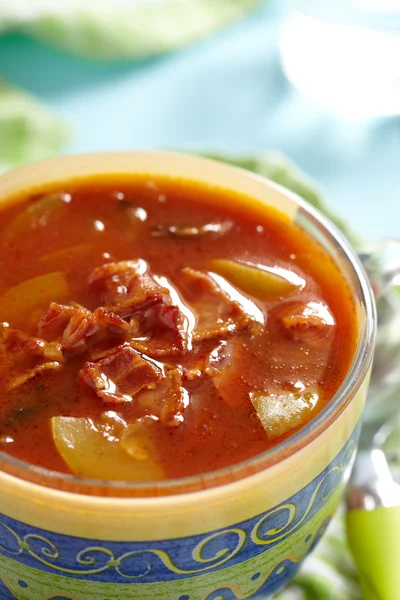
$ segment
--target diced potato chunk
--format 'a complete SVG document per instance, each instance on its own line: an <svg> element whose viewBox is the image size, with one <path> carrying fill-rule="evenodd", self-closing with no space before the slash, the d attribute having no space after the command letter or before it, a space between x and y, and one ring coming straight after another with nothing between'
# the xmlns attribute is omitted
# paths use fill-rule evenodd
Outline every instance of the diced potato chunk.
<svg viewBox="0 0 400 600"><path fill-rule="evenodd" d="M135 482L154 481L163 479L162 470L155 457L154 446L150 437L146 436L144 427L137 424L125 426L111 419L97 420L86 418L60 417L53 417L51 421L53 440L61 456L74 474L85 477L106 480L115 480Z"/></svg>
<svg viewBox="0 0 400 600"><path fill-rule="evenodd" d="M44 308L52 301L61 301L67 297L69 290L67 282L63 273L59 272L55 272L33 278L25 281L9 289L0 299L0 322L7 322L15 326L23 325L31 313L37 309Z"/></svg>
<svg viewBox="0 0 400 600"><path fill-rule="evenodd" d="M271 394L252 392L250 395L252 403L263 426L267 434L268 439L272 441L284 435L289 432L306 424L318 400L318 394L314 393L287 393Z"/></svg>
<svg viewBox="0 0 400 600"><path fill-rule="evenodd" d="M276 301L282 298L287 297L295 293L305 287L305 280L292 271L279 267L269 267L262 265L256 265L224 259L212 259L210 265L212 270L224 277L243 292L253 297L262 301Z"/></svg>

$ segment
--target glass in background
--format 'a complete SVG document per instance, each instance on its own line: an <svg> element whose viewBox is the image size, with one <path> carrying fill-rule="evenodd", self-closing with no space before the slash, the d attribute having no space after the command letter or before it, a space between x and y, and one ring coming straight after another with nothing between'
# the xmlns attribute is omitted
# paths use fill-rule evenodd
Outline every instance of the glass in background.
<svg viewBox="0 0 400 600"><path fill-rule="evenodd" d="M288 12L280 33L280 49L284 71L295 86L326 108L339 115L354 117L400 115L400 0L287 0Z"/></svg>

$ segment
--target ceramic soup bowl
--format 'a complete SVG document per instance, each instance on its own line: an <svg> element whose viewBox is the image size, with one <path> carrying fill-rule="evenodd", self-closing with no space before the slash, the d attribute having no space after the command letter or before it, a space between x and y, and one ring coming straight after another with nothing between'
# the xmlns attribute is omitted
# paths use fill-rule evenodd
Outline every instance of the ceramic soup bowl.
<svg viewBox="0 0 400 600"><path fill-rule="evenodd" d="M86 481L36 468L0 453L0 600L45 600L237 600L269 597L291 580L305 558L314 548L323 534L336 508L357 447L360 417L366 394L375 338L375 313L374 302L366 276L356 256L340 233L320 214L295 195L269 181L239 169L212 161L173 153L133 152L62 157L16 170L0 178L0 200L4 204L19 192L62 181L96 175L134 174L165 175L203 182L242 193L260 203L277 207L304 227L326 247L349 281L358 308L359 340L354 360L344 382L331 402L312 422L283 443L263 454L233 467L198 477L159 483L147 491L139 485Z"/></svg>

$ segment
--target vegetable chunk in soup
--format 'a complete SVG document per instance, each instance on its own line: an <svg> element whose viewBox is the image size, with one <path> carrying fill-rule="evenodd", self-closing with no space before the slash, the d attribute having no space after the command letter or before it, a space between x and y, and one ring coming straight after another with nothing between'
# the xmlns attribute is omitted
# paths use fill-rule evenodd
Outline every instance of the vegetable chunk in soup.
<svg viewBox="0 0 400 600"><path fill-rule="evenodd" d="M357 344L357 318L351 291L332 259L307 233L278 211L233 193L181 180L114 177L63 183L57 188L38 190L3 207L0 224L0 450L33 465L85 477L131 481L156 481L205 473L243 461L273 447L308 423L331 400L347 373Z"/></svg>

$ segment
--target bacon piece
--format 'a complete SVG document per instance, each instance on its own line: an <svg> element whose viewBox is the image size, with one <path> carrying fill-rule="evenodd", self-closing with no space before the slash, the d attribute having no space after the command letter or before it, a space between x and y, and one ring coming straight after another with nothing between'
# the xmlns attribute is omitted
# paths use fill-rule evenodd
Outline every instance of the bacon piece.
<svg viewBox="0 0 400 600"><path fill-rule="evenodd" d="M281 322L288 335L293 339L300 342L311 343L317 342L323 338L329 337L333 331L335 324L334 318L327 306L319 302L312 301L307 303L301 302L291 304L281 312Z"/></svg>
<svg viewBox="0 0 400 600"><path fill-rule="evenodd" d="M188 392L182 386L182 377L179 369L172 369L167 372L165 377L154 389L141 392L138 396L137 399L143 409L149 414L158 418L163 425L176 426L183 422L183 412L188 403Z"/></svg>
<svg viewBox="0 0 400 600"><path fill-rule="evenodd" d="M30 336L19 330L7 327L0 323L0 354L7 356L11 359L14 359L16 363L26 360L33 359L39 359L44 358L45 360L63 362L64 359L62 351L62 346L57 342L48 342L44 340Z"/></svg>
<svg viewBox="0 0 400 600"><path fill-rule="evenodd" d="M152 363L144 359L141 355L128 345L122 345L109 352L107 356L96 362L87 362L79 375L81 380L96 391L97 395L104 401L116 404L130 401L140 390L152 388L161 380L162 376L161 370Z"/></svg>
<svg viewBox="0 0 400 600"><path fill-rule="evenodd" d="M78 314L82 316L90 314L90 311L84 307L76 303L72 303L69 305L65 305L54 302L51 302L48 308L41 317L38 323L38 334L46 339L53 339L60 338L69 322L73 316Z"/></svg>
<svg viewBox="0 0 400 600"><path fill-rule="evenodd" d="M182 271L183 278L186 285L185 293L193 308L197 317L197 325L193 333L193 337L194 341L201 341L216 338L225 338L233 334L247 329L256 324L254 320L250 315L246 313L239 303L233 300L221 289L210 275L190 268L184 268Z"/></svg>
<svg viewBox="0 0 400 600"><path fill-rule="evenodd" d="M104 357L96 362L87 362L85 366L80 372L80 379L95 391L104 402L116 404L124 402L130 402L134 397L145 414L155 416L163 425L178 426L183 420L183 412L188 403L188 393L182 386L182 376L180 370L176 368L169 370L164 377L161 370L154 364L147 360L127 344L112 350L104 351Z"/></svg>
<svg viewBox="0 0 400 600"><path fill-rule="evenodd" d="M47 342L44 340L32 337L18 330L10 328L4 324L0 324L0 367L7 365L12 373L12 375L7 381L7 388L11 390L17 388L35 377L39 374L51 370L57 370L61 368L64 358L61 345L56 342Z"/></svg>
<svg viewBox="0 0 400 600"><path fill-rule="evenodd" d="M181 311L178 306L172 305L172 299L169 289L163 286L147 272L147 264L142 260L136 261L123 261L116 263L108 263L94 270L89 278L89 282L92 287L100 291L102 301L106 303L109 310L123 318L130 318L130 327L131 346L139 351L154 357L181 355L187 352L190 342L186 318Z"/></svg>
<svg viewBox="0 0 400 600"><path fill-rule="evenodd" d="M93 312L78 304L74 303L70 305L62 305L53 302L47 311L42 315L38 326L39 332L47 337L58 337L61 341L62 347L69 352L78 353L85 351L90 346L105 338L110 332L116 334L125 334L129 328L127 323L123 319L106 308L100 307Z"/></svg>
<svg viewBox="0 0 400 600"><path fill-rule="evenodd" d="M180 310L177 306L160 304L149 309L142 315L131 320L131 334L133 337L130 342L131 346L144 353L154 358L166 356L183 355L188 351L190 344L190 337L188 331L186 319ZM146 339L134 339L144 337Z"/></svg>
<svg viewBox="0 0 400 600"><path fill-rule="evenodd" d="M106 336L108 331L117 334L124 334L128 331L128 327L127 323L117 315L105 308L100 307L92 313L82 316L76 315L72 317L63 333L62 339L62 343L65 349L74 352L81 352L86 350L88 346L98 342L98 341Z"/></svg>
<svg viewBox="0 0 400 600"><path fill-rule="evenodd" d="M147 264L142 260L135 261L124 261L107 263L95 269L89 277L89 285L94 289L99 291L101 302L107 306L110 310L123 318L127 318L138 312L156 304L171 304L169 291L157 283L147 271Z"/></svg>

